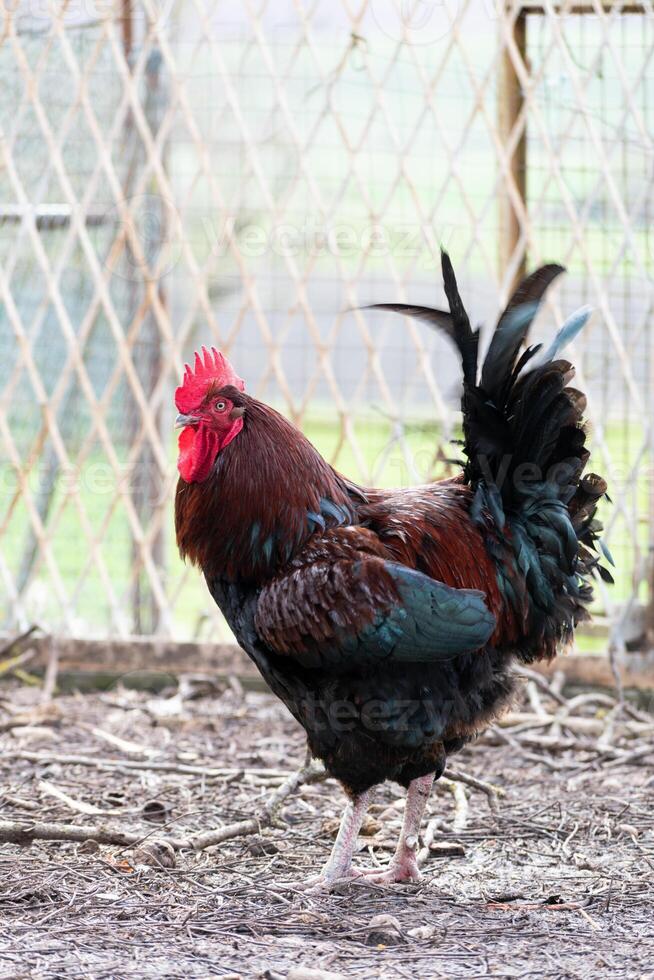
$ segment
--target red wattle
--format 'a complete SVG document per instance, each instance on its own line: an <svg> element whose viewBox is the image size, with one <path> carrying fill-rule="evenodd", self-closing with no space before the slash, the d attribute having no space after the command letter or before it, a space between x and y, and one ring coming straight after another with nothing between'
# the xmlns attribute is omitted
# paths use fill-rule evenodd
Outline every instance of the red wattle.
<svg viewBox="0 0 654 980"><path fill-rule="evenodd" d="M178 460L178 469L181 476L187 483L202 482L208 478L220 446L217 435L201 423L197 428L187 427L182 430L178 442L179 453Z"/></svg>

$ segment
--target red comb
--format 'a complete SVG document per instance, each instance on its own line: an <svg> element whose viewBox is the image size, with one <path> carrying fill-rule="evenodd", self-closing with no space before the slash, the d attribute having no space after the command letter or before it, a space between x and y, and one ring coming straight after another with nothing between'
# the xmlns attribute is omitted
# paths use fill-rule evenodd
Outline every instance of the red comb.
<svg viewBox="0 0 654 980"><path fill-rule="evenodd" d="M242 391L245 387L244 381L238 376L225 356L213 347L209 351L203 346L200 353L195 352L195 360L193 369L186 363L182 385L177 388L175 394L175 403L179 412L185 414L191 412L199 406L203 400L209 385L214 384L221 388L230 385L236 387Z"/></svg>

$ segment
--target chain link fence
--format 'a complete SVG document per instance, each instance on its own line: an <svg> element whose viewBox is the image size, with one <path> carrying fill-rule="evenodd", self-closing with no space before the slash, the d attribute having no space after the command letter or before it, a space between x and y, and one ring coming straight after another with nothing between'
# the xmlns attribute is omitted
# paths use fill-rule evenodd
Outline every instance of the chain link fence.
<svg viewBox="0 0 654 980"><path fill-rule="evenodd" d="M209 0L49 0L0 5L0 587L4 596L0 625L9 630L36 622L70 636L155 634L185 639L221 636L224 629L195 572L184 568L176 555L172 522L176 448L172 427L174 386L195 345L212 343L228 352L251 392L277 406L303 428L330 461L356 480L396 486L446 475L458 426L459 368L449 348L418 325L355 310L373 301L441 302L438 246L448 246L473 318L490 324L523 269L549 259L564 262L570 274L550 299L537 327L547 338L575 304L589 302L597 312L574 354L589 401L596 466L612 483L606 537L617 564L617 587L598 595L599 624L621 623L637 644L649 629L654 501L650 480L654 367L650 322L654 298L651 220L654 161L654 12L650 3L499 4L486 0L378 0L214 3Z"/></svg>

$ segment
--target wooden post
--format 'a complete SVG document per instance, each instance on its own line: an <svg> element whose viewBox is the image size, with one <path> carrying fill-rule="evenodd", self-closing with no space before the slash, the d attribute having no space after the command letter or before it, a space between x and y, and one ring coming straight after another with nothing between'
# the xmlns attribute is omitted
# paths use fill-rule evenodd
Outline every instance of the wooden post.
<svg viewBox="0 0 654 980"><path fill-rule="evenodd" d="M525 274L527 259L526 244L520 245L521 255L517 255L522 227L521 218L510 197L508 183L512 180L522 201L526 205L527 182L526 177L527 151L526 124L509 161L509 174L505 176L499 197L499 269L501 277L506 277L508 268L515 264L514 270L505 286L508 295ZM498 92L498 127L501 140L506 147L523 107L524 99L522 88L511 54L504 40L500 69ZM514 42L521 57L526 64L527 17L525 10L521 9L511 30ZM513 5L509 0L505 9L505 26L508 30L508 19ZM519 4L521 0L513 0Z"/></svg>
<svg viewBox="0 0 654 980"><path fill-rule="evenodd" d="M156 290L160 304L165 307L166 299L163 282L144 282L130 242L126 239L125 252L127 263L126 288L126 308L129 323L136 316L143 303L147 303L147 311L138 330L137 342L132 345L132 359L147 398L152 394L163 368L162 340L152 308L151 292ZM141 230L144 259L149 270L155 269L167 236L167 212L166 203L155 185L142 201L131 199L133 188L147 163L145 147L138 133L131 109L125 119L123 145L125 154L124 197L129 208L136 209L143 203L147 213L133 216L146 224ZM133 462L130 491L134 509L145 532L156 517L161 489L161 476L152 448L146 439ZM132 543L132 566L134 573L131 600L133 618L132 629L136 634L155 634L160 627L160 610L146 571L138 542L134 539ZM160 52L154 44L146 63L144 76L143 114L154 139L165 114L168 97L164 80L164 63ZM125 57L131 72L135 41L133 0L118 0L122 11L122 34ZM133 445L138 439L142 421L139 409L133 397L129 396L126 402L128 444ZM153 537L150 548L153 564L161 571L165 563L165 539L161 527ZM163 421L161 405L153 412L156 430L161 434ZM161 149L162 164L165 170L167 143Z"/></svg>
<svg viewBox="0 0 654 980"><path fill-rule="evenodd" d="M131 57L133 46L133 19L132 0L119 0L120 16L121 29L124 51L127 57Z"/></svg>

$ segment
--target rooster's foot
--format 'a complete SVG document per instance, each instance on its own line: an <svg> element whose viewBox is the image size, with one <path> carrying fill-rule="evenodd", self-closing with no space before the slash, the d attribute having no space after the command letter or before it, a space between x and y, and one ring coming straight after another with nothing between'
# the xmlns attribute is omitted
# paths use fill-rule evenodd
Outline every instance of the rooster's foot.
<svg viewBox="0 0 654 980"><path fill-rule="evenodd" d="M304 892L308 894L327 894L346 884L355 879L360 878L366 873L352 868L337 874L322 873L307 880L301 887Z"/></svg>
<svg viewBox="0 0 654 980"><path fill-rule="evenodd" d="M419 882L422 876L414 854L412 853L401 860L393 859L386 869L372 869L362 873L365 883L384 886L400 883L413 882Z"/></svg>

